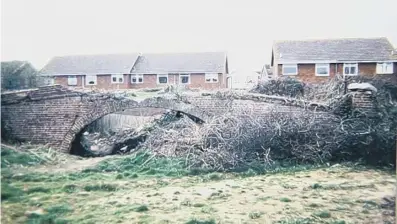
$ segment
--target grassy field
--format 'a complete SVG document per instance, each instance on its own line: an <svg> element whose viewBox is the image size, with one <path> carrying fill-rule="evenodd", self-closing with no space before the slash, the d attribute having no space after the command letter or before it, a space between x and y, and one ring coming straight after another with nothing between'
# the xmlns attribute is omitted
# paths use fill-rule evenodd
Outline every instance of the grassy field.
<svg viewBox="0 0 397 224"><path fill-rule="evenodd" d="M44 160L42 154L16 152L2 146L1 223L176 223L199 224L226 223L277 223L292 224L325 223L341 224L346 223L394 223L394 217L388 214L389 210L381 206L383 197L394 195L396 180L393 171L370 169L360 167L339 165L324 167L308 167L274 168L260 174L256 171L250 170L238 173L219 173L202 170L187 170L183 165L183 161L167 159L155 159L149 155L141 153L135 155L88 159L69 158L60 163L56 155Z"/></svg>

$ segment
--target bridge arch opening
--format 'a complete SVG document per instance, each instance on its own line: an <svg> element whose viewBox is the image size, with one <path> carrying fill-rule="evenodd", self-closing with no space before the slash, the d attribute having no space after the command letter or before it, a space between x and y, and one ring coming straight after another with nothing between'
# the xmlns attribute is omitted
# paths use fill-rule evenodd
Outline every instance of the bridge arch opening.
<svg viewBox="0 0 397 224"><path fill-rule="evenodd" d="M143 125L151 126L149 125L155 125L156 122L166 118L178 119L185 116L197 123L201 125L205 121L195 116L182 111L159 108L144 108L136 108L124 109L111 113L106 114L100 117L85 123L81 128L72 127L72 130L76 130L74 135L70 143L68 152L71 154L86 157L93 157L126 153L134 149L144 142L150 133L147 129L141 129Z"/></svg>

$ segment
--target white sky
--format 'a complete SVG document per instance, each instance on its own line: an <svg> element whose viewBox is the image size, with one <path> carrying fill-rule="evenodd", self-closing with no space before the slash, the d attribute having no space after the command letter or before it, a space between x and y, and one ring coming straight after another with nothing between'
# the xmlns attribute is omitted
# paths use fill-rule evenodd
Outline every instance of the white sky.
<svg viewBox="0 0 397 224"><path fill-rule="evenodd" d="M251 69L260 70L262 65L270 62L272 41L279 39L333 38L346 37L373 37L386 36L397 49L397 0L257 0L144 0L105 0L1 0L1 60L28 60L38 69L42 68L51 57L59 55L108 53L214 51L223 50L228 52L230 69Z"/></svg>

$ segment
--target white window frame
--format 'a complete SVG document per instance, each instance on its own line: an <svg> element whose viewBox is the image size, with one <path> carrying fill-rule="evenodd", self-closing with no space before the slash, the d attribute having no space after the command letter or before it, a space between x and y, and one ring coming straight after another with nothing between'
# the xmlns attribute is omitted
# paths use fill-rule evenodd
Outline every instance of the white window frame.
<svg viewBox="0 0 397 224"><path fill-rule="evenodd" d="M393 74L394 72L394 66L393 62L379 62L381 63L377 63L376 69L376 73L379 74Z"/></svg>
<svg viewBox="0 0 397 224"><path fill-rule="evenodd" d="M346 76L357 76L358 74L358 63L344 63L343 66L343 75ZM351 67L349 68L353 67L357 68L355 69L356 73L354 74L346 74L345 72L345 68L347 67Z"/></svg>
<svg viewBox="0 0 397 224"><path fill-rule="evenodd" d="M98 85L97 84L97 75L86 75L85 79L87 87L88 86ZM94 81L94 84L91 84L88 82L93 81ZM95 78L91 80L90 81L89 76L90 78L95 77Z"/></svg>
<svg viewBox="0 0 397 224"><path fill-rule="evenodd" d="M298 75L298 64L282 64L282 75L289 75L287 76L292 75ZM296 72L294 73L285 73L285 68L287 67L291 67L295 68Z"/></svg>
<svg viewBox="0 0 397 224"><path fill-rule="evenodd" d="M182 73L184 74L179 74L179 84L181 84L186 85L191 84L191 78L190 74L186 73ZM182 77L188 77L188 82L186 83L182 83Z"/></svg>
<svg viewBox="0 0 397 224"><path fill-rule="evenodd" d="M144 83L144 75L142 74L131 74L131 83L134 84L140 84ZM136 82L133 82L133 79L135 76ZM143 79L142 80L140 83L139 78Z"/></svg>
<svg viewBox="0 0 397 224"><path fill-rule="evenodd" d="M330 64L328 63L318 63L316 64L315 65L315 72L316 76L330 76ZM327 74L319 74L317 71L318 68L326 68L327 70Z"/></svg>
<svg viewBox="0 0 397 224"><path fill-rule="evenodd" d="M122 74L112 74L111 77L111 83L114 84L120 84L124 83L124 75ZM113 81L113 78L116 78L116 81ZM119 80L121 77L122 81L120 82Z"/></svg>
<svg viewBox="0 0 397 224"><path fill-rule="evenodd" d="M157 84L161 85L165 85L169 83L169 75L167 74L157 74ZM166 77L167 78L167 82L165 83L160 83L159 80L160 77Z"/></svg>
<svg viewBox="0 0 397 224"><path fill-rule="evenodd" d="M205 83L218 83L219 81L219 74L217 73L205 73ZM212 80L216 77L216 81ZM209 82L208 80L209 78Z"/></svg>
<svg viewBox="0 0 397 224"><path fill-rule="evenodd" d="M69 86L77 86L77 76L75 75L68 75L67 79L68 85Z"/></svg>

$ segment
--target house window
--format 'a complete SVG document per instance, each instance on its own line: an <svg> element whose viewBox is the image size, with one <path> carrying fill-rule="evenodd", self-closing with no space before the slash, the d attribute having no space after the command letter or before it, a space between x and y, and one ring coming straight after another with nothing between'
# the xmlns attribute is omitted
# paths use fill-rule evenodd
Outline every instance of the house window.
<svg viewBox="0 0 397 224"><path fill-rule="evenodd" d="M344 75L348 75L353 76L358 75L358 64L356 63L345 63L344 66Z"/></svg>
<svg viewBox="0 0 397 224"><path fill-rule="evenodd" d="M75 76L68 76L68 84L69 86L73 86L77 85L77 77Z"/></svg>
<svg viewBox="0 0 397 224"><path fill-rule="evenodd" d="M143 83L143 76L144 78L143 74L134 74L136 75L131 75L131 82L132 84L136 84Z"/></svg>
<svg viewBox="0 0 397 224"><path fill-rule="evenodd" d="M179 77L179 83L184 84L190 84L190 74L180 74Z"/></svg>
<svg viewBox="0 0 397 224"><path fill-rule="evenodd" d="M124 75L122 74L118 74L116 75L111 75L111 83L116 83L114 84L120 83L124 83Z"/></svg>
<svg viewBox="0 0 397 224"><path fill-rule="evenodd" d="M393 74L393 63L389 62L391 63L377 63L376 72L378 74Z"/></svg>
<svg viewBox="0 0 397 224"><path fill-rule="evenodd" d="M168 74L158 74L157 77L157 83L160 84L167 84L168 82Z"/></svg>
<svg viewBox="0 0 397 224"><path fill-rule="evenodd" d="M97 83L97 76L95 75L86 75L86 85L96 85Z"/></svg>
<svg viewBox="0 0 397 224"><path fill-rule="evenodd" d="M208 83L217 83L218 81L218 73L206 73L205 76L205 82Z"/></svg>
<svg viewBox="0 0 397 224"><path fill-rule="evenodd" d="M330 74L330 65L328 64L316 64L315 68L316 70L316 76L329 76Z"/></svg>
<svg viewBox="0 0 397 224"><path fill-rule="evenodd" d="M285 75L297 75L298 73L298 68L297 64L283 64L282 67L282 74Z"/></svg>

